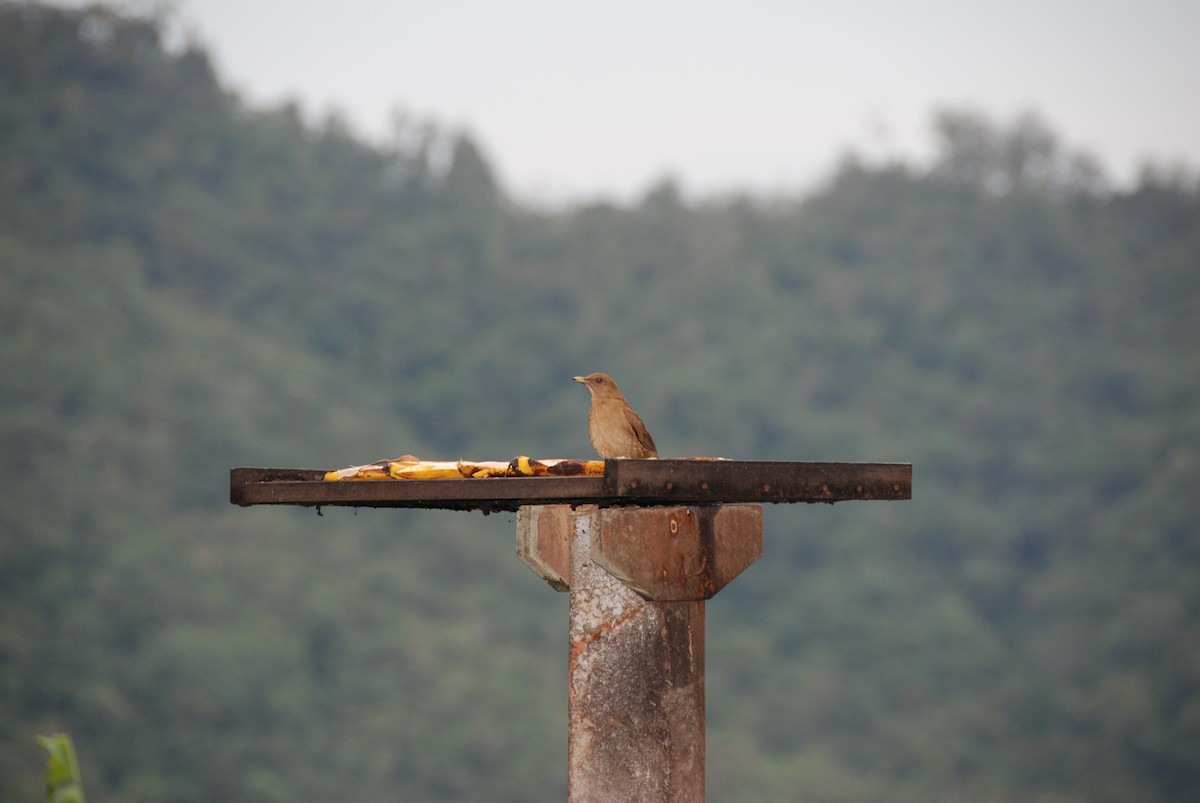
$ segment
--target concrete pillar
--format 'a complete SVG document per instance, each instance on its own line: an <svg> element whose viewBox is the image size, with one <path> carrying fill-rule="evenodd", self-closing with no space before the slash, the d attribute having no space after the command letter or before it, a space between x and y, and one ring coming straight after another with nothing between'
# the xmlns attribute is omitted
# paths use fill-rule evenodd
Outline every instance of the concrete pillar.
<svg viewBox="0 0 1200 803"><path fill-rule="evenodd" d="M755 505L612 507L551 505L521 507L517 519L517 555L555 589L569 593L568 799L574 803L703 803L705 791L705 602L762 554L762 508Z"/></svg>
<svg viewBox="0 0 1200 803"><path fill-rule="evenodd" d="M569 800L573 803L652 801L698 803L704 799L705 735L704 646L704 601L654 602L644 599L591 559L593 539L599 538L600 511L589 505L575 512L570 540L570 585L569 730L568 734Z"/></svg>

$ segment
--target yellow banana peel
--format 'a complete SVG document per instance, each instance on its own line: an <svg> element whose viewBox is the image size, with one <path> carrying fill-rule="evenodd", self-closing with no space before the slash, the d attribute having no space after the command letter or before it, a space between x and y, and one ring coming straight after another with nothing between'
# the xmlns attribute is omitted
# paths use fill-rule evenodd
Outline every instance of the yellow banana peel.
<svg viewBox="0 0 1200 803"><path fill-rule="evenodd" d="M476 479L503 477L579 476L602 476L604 472L604 460L587 460L557 459L539 460L522 455L508 462L459 460L454 462L444 461L424 461L411 455L327 472L324 476L325 481L359 480Z"/></svg>

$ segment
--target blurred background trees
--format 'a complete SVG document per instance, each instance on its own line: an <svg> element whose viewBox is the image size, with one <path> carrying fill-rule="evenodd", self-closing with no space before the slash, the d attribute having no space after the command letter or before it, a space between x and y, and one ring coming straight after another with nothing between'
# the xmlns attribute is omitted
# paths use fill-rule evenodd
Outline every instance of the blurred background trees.
<svg viewBox="0 0 1200 803"><path fill-rule="evenodd" d="M766 557L709 606L709 796L714 800L1194 800L1200 792L1200 513L1193 490L1200 457L1200 182L1188 170L1149 166L1135 188L1109 187L1096 160L1072 150L1037 116L1001 123L971 111L943 110L932 122L940 145L932 164L873 163L852 154L807 198L687 197L667 178L628 207L594 201L546 211L507 196L478 140L424 121L400 120L392 146L368 146L335 119L313 128L292 108L253 110L217 82L203 49L164 50L159 21L98 8L73 11L6 2L0 9L0 445L8 460L0 525L0 799L35 799L40 783L36 733L71 731L92 799L238 801L362 798L511 801L560 797L565 783L565 604L513 557L511 518L415 512L232 509L225 495L231 465L337 467L410 452L432 459L587 456L586 399L568 377L597 369L616 375L667 455L914 462L912 503L768 510Z"/></svg>

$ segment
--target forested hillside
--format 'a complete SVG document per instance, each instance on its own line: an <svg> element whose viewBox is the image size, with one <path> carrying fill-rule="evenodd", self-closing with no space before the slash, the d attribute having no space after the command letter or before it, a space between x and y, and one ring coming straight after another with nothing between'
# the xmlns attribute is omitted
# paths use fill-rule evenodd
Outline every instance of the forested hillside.
<svg viewBox="0 0 1200 803"><path fill-rule="evenodd" d="M565 795L566 603L513 556L513 517L437 512L239 509L227 503L228 468L244 464L333 468L411 452L431 459L587 456L586 395L569 377L599 369L616 376L666 455L913 462L913 501L768 509L765 557L708 605L709 799L715 801L1197 801L1200 793L1200 181L1188 170L1149 169L1134 189L1110 188L1099 166L1034 117L1001 123L951 109L937 117L938 154L930 166L845 159L809 197L687 199L667 180L633 204L582 203L549 211L522 204L497 183L483 143L431 123L410 120L387 146L367 145L335 120L312 127L295 108L252 109L220 83L202 47L165 49L160 21L113 12L0 2L0 452L6 457L0 513L0 801L38 799L42 759L34 734L70 730L91 801L553 800Z"/></svg>

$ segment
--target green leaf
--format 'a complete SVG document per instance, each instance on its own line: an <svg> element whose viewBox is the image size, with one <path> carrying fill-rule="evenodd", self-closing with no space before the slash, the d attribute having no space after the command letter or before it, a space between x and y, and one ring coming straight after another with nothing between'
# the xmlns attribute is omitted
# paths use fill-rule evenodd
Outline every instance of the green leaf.
<svg viewBox="0 0 1200 803"><path fill-rule="evenodd" d="M71 738L67 733L58 733L47 736L37 736L37 740L49 753L45 775L46 781L47 803L85 803L75 752Z"/></svg>

